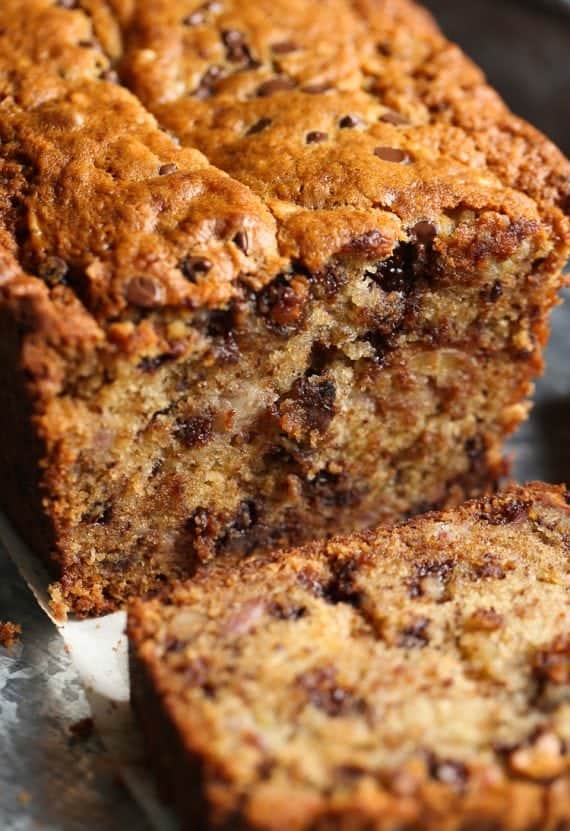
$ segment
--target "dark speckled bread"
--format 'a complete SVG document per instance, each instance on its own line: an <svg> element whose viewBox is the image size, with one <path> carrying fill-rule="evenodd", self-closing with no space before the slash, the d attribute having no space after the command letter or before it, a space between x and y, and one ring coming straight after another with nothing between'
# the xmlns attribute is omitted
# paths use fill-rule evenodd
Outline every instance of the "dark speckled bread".
<svg viewBox="0 0 570 831"><path fill-rule="evenodd" d="M159 598L134 603L129 614L133 702L166 794L173 800L184 829L234 829L242 831L563 831L570 826L570 509L567 491L534 483L439 514L432 513L395 528L338 539L279 554L253 556L231 569L215 563L193 581Z"/></svg>
<svg viewBox="0 0 570 831"><path fill-rule="evenodd" d="M568 246L569 164L548 141L510 114L473 65L444 39L427 13L405 0L334 0L316 5L294 0L219 0L201 5L192 0L4 0L0 5L0 366L2 448L1 501L26 538L45 555L55 574L54 600L81 615L113 610L127 598L182 576L219 554L244 553L373 526L492 489L503 469L502 442L525 415L532 378L540 371L549 313L557 297Z"/></svg>

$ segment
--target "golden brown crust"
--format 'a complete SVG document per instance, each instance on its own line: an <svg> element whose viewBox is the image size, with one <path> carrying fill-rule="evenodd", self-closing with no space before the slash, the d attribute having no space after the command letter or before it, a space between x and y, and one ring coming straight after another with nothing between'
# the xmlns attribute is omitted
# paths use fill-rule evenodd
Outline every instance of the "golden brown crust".
<svg viewBox="0 0 570 831"><path fill-rule="evenodd" d="M1 377L14 396L0 414L0 427L15 440L3 450L2 500L35 547L41 541L60 581L55 593L82 615L115 609L127 596L188 573L216 553L292 543L392 520L493 488L502 470L501 443L524 416L532 379L542 368L541 352L568 248L567 163L548 142L512 117L468 60L446 42L427 13L405 0L338 0L317 6L273 0L200 4L189 0L6 0L0 7L0 291L4 328ZM47 522L29 523L29 506L41 504Z"/></svg>
<svg viewBox="0 0 570 831"><path fill-rule="evenodd" d="M451 831L491 828L501 831L556 830L570 821L569 627L570 621L568 559L570 512L566 490L536 483L441 514L432 513L389 531L384 529L274 555L268 553L233 565L214 564L192 582L156 599L133 604L128 624L133 672L133 700L165 785L188 829L198 814L204 827L288 831L315 829ZM189 782L195 782L200 793L188 795Z"/></svg>

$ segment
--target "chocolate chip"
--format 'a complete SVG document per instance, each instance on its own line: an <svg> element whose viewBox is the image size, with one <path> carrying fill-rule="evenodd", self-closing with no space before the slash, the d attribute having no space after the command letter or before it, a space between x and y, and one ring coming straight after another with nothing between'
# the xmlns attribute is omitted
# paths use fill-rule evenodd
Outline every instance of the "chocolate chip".
<svg viewBox="0 0 570 831"><path fill-rule="evenodd" d="M497 301L503 294L503 288L502 284L500 280L495 280L492 285L487 294L488 300L493 303Z"/></svg>
<svg viewBox="0 0 570 831"><path fill-rule="evenodd" d="M78 46L82 48L88 49L96 47L94 41L88 39L84 39L79 41L78 42Z"/></svg>
<svg viewBox="0 0 570 831"><path fill-rule="evenodd" d="M404 151L400 149L386 146L377 146L374 151L374 155L386 162L397 163L410 163L410 156Z"/></svg>
<svg viewBox="0 0 570 831"><path fill-rule="evenodd" d="M151 374L165 364L175 359L176 356L171 352L167 352L151 357L145 357L138 363L137 368L146 373Z"/></svg>
<svg viewBox="0 0 570 831"><path fill-rule="evenodd" d="M474 567L474 572L477 578L486 579L492 579L503 580L506 576L505 572L501 564L494 555L489 553L485 555L482 562Z"/></svg>
<svg viewBox="0 0 570 831"><path fill-rule="evenodd" d="M430 621L422 617L409 626L402 630L401 634L398 640L398 646L405 649L424 648L429 642L429 638L427 631Z"/></svg>
<svg viewBox="0 0 570 831"><path fill-rule="evenodd" d="M249 60L251 56L243 34L236 30L224 30L222 33L222 39L226 48L227 58L230 62L237 63Z"/></svg>
<svg viewBox="0 0 570 831"><path fill-rule="evenodd" d="M521 524L527 517L530 506L528 502L521 501L515 498L510 499L506 502L499 498L487 500L487 506L479 515L481 519L494 525Z"/></svg>
<svg viewBox="0 0 570 831"><path fill-rule="evenodd" d="M432 244L437 232L436 226L431 222L425 220L417 223L412 229L412 235L420 244L428 246Z"/></svg>
<svg viewBox="0 0 570 831"><path fill-rule="evenodd" d="M339 121L340 128L354 128L358 126L362 123L362 119L355 115L347 114Z"/></svg>
<svg viewBox="0 0 570 831"><path fill-rule="evenodd" d="M165 292L163 286L150 278L145 276L138 276L130 280L127 285L125 293L127 301L136 306L143 308L154 308L163 304Z"/></svg>
<svg viewBox="0 0 570 831"><path fill-rule="evenodd" d="M361 699L357 699L352 691L339 685L336 680L337 672L334 667L323 667L308 671L297 677L297 684L306 694L311 704L318 709L323 710L329 717L339 717L355 711L363 711L364 703Z"/></svg>
<svg viewBox="0 0 570 831"><path fill-rule="evenodd" d="M309 84L302 87L302 91L308 94L320 94L329 91L333 88L331 82L322 82L320 83Z"/></svg>
<svg viewBox="0 0 570 831"><path fill-rule="evenodd" d="M160 176L165 176L170 175L174 173L178 170L178 165L175 163L168 163L160 166L158 171Z"/></svg>
<svg viewBox="0 0 570 831"><path fill-rule="evenodd" d="M251 135L259 133L271 125L272 119L267 117L263 117L249 127L250 128L246 131L246 135Z"/></svg>
<svg viewBox="0 0 570 831"><path fill-rule="evenodd" d="M284 77L279 77L268 80L260 85L257 90L257 95L261 97L267 97L279 92L290 90L296 86L295 82L291 79Z"/></svg>
<svg viewBox="0 0 570 831"><path fill-rule="evenodd" d="M41 263L38 270L39 276L51 287L63 282L68 272L68 265L64 260L56 256L51 256Z"/></svg>
<svg viewBox="0 0 570 831"><path fill-rule="evenodd" d="M189 255L183 259L179 265L179 267L185 278L192 282L194 282L199 274L207 273L212 267L212 263L208 258Z"/></svg>
<svg viewBox="0 0 570 831"><path fill-rule="evenodd" d="M115 84L119 82L119 78L118 74L115 70L111 69L107 69L101 73L100 77L101 79L110 83L115 83Z"/></svg>
<svg viewBox="0 0 570 831"><path fill-rule="evenodd" d="M391 110L389 110L379 117L379 121L390 124L395 126L408 125L410 123L408 119L400 114Z"/></svg>
<svg viewBox="0 0 570 831"><path fill-rule="evenodd" d="M212 438L213 432L213 424L214 420L211 411L204 414L195 415L185 419L178 419L174 427L174 436L182 445L188 449L198 446L203 446Z"/></svg>
<svg viewBox="0 0 570 831"><path fill-rule="evenodd" d="M336 412L336 386L331 380L318 381L315 376L315 381L304 378L297 379L293 384L290 390L279 402L279 409L281 416L281 425L284 432L290 433L297 438L313 431L320 433L326 432Z"/></svg>
<svg viewBox="0 0 570 831"><path fill-rule="evenodd" d="M273 44L271 47L272 52L277 55L284 55L298 50L299 46L291 41L285 41L279 43Z"/></svg>
<svg viewBox="0 0 570 831"><path fill-rule="evenodd" d="M297 330L304 319L306 295L293 284L289 280L285 275L279 275L258 294L257 305L259 312L266 320L267 325L277 333L283 335L287 335Z"/></svg>
<svg viewBox="0 0 570 831"><path fill-rule="evenodd" d="M311 131L306 134L306 142L307 144L320 142L328 140L328 133L320 131Z"/></svg>
<svg viewBox="0 0 570 831"><path fill-rule="evenodd" d="M240 230L233 236L233 241L238 248L242 250L244 254L248 255L249 251L249 236L247 230Z"/></svg>
<svg viewBox="0 0 570 831"><path fill-rule="evenodd" d="M342 251L359 253L364 254L370 254L375 252L386 244L386 238L378 229L374 229L352 239L349 243L342 247Z"/></svg>
<svg viewBox="0 0 570 831"><path fill-rule="evenodd" d="M199 25L203 23L205 19L204 11L200 10L197 10L185 16L182 20L182 24L190 27Z"/></svg>
<svg viewBox="0 0 570 831"><path fill-rule="evenodd" d="M56 5L57 7L68 10L72 10L77 8L78 4L77 0L57 0Z"/></svg>
<svg viewBox="0 0 570 831"><path fill-rule="evenodd" d="M214 65L209 67L202 77L197 88L194 92L194 96L199 99L203 100L211 96L214 92L216 83L224 77L226 73L223 67L218 65Z"/></svg>

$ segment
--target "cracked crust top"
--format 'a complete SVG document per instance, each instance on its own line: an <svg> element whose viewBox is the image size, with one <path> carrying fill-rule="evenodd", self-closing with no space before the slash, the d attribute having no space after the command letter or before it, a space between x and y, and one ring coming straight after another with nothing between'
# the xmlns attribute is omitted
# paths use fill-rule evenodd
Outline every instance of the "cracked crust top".
<svg viewBox="0 0 570 831"><path fill-rule="evenodd" d="M539 259L552 256L552 269L560 267L567 253L568 225L565 219L570 182L568 163L547 140L510 114L476 67L442 36L428 14L407 0L337 0L316 6L288 0L216 0L200 4L190 0L7 0L0 7L0 161L5 184L0 203L6 274L35 275L26 295L46 288L55 304L71 292L98 324L169 308L221 307L245 285L257 290L279 273L298 269L323 270L334 257L386 258L399 240L414 238L418 225L442 233L435 245L445 254L447 226L466 213L484 215L485 232L476 240L460 238L448 256L473 262L489 256L506 259L517 245L528 244ZM190 260L201 268L186 269Z"/></svg>
<svg viewBox="0 0 570 831"><path fill-rule="evenodd" d="M450 831L474 829L562 831L570 821L569 574L570 510L565 489L535 483L443 513L426 515L397 528L358 535L281 554L252 557L231 568L219 563L166 597L134 603L128 620L133 658L135 700L149 738L160 748L160 721L149 716L153 696L180 738L182 756L172 764L182 803L198 814L187 798L184 761L198 760L208 827L223 827L231 816L236 828L293 831L340 828L351 829Z"/></svg>

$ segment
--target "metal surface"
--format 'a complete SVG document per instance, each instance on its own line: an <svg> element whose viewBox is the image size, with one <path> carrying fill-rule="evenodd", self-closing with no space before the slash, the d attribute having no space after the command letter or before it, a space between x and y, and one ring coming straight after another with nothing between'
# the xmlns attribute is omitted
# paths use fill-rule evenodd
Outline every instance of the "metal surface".
<svg viewBox="0 0 570 831"><path fill-rule="evenodd" d="M0 620L11 620L23 624L23 642L12 654L0 648L0 831L148 831L147 822L117 780L111 761L105 754L96 737L81 740L72 736L70 728L89 713L85 696L54 627L41 612L4 552L0 549ZM566 59L570 44L570 23L563 13L546 13L547 3L502 2L498 0L428 0L427 5L436 12L444 28L486 69L492 82L501 90L513 108L550 134L566 151L570 151L570 120L567 108L570 97L570 62ZM555 311L553 333L547 356L547 372L537 386L532 416L510 444L515 455L514 474L519 480L541 478L550 481L570 481L570 302Z"/></svg>

